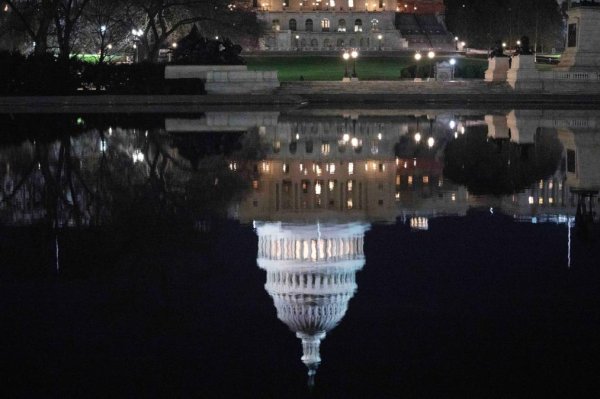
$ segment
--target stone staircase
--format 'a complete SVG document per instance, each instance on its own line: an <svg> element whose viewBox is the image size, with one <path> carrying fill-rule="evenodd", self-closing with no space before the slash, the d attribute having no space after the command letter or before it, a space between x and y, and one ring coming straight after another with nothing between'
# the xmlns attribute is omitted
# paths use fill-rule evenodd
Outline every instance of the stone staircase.
<svg viewBox="0 0 600 399"><path fill-rule="evenodd" d="M415 82L411 80L400 80L396 81L361 81L355 82L325 81L283 82L275 94L286 95L350 95L354 96L367 95L412 95L447 94L507 94L513 92L507 84L488 83L481 80L444 82L440 81L431 81Z"/></svg>

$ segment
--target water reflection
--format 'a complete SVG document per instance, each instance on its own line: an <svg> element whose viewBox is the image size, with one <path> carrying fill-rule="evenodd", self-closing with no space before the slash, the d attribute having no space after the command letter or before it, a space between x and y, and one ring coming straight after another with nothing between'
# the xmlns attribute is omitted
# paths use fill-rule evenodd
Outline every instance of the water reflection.
<svg viewBox="0 0 600 399"><path fill-rule="evenodd" d="M364 223L329 224L314 223L299 224L260 222L255 224L258 237L258 251L257 262L259 267L267 272L265 288L272 298L277 311L277 317L289 327L301 341L303 354L301 359L308 369L309 386L314 385L314 378L321 362L320 345L327 335L341 320L347 311L348 303L357 289L355 274L364 266L365 260L363 249L364 235L369 226Z"/></svg>
<svg viewBox="0 0 600 399"><path fill-rule="evenodd" d="M199 115L153 117L150 122L105 120L66 116L35 123L8 125L17 132L0 147L0 222L4 225L46 224L55 230L92 227L120 227L110 230L110 241L118 241L118 234L135 235L166 224L178 230L188 226L204 231L211 229L209 221L227 216L256 227L258 238L257 265L266 272L265 289L272 298L280 320L294 332L302 344L302 362L307 366L310 385L321 362L320 345L328 333L342 320L357 289L356 274L366 263L363 247L365 233L374 223L404 223L414 230L428 230L432 219L446 215L464 216L473 208L482 208L529 223L548 222L560 224L568 236L568 261L571 265L571 230L575 227L575 236L587 239L594 235L600 182L600 112L519 110L489 113L449 110L299 110L280 112L209 112ZM60 240L54 235L57 265Z"/></svg>

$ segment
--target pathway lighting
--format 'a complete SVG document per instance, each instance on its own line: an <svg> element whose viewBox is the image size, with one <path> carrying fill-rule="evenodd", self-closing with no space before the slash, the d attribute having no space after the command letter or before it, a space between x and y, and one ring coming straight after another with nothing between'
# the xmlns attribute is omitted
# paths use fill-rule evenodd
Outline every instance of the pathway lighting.
<svg viewBox="0 0 600 399"><path fill-rule="evenodd" d="M431 148L435 145L435 141L433 137L429 137L427 141L427 144L429 148Z"/></svg>
<svg viewBox="0 0 600 399"><path fill-rule="evenodd" d="M349 78L348 69L348 61L350 58L350 53L349 55L348 51L345 51L342 56L345 66L344 79L348 79Z"/></svg>
<svg viewBox="0 0 600 399"><path fill-rule="evenodd" d="M430 61L430 70L429 77L432 78L434 77L433 68L433 61L432 61L435 57L436 56L435 52L431 50L431 51L428 52L427 56Z"/></svg>
<svg viewBox="0 0 600 399"><path fill-rule="evenodd" d="M379 48L380 52L382 49L382 42L383 36L382 34L378 34L377 38L378 38Z"/></svg>
<svg viewBox="0 0 600 399"><path fill-rule="evenodd" d="M422 137L420 133L417 132L414 136L415 142L418 143L420 142Z"/></svg>
<svg viewBox="0 0 600 399"><path fill-rule="evenodd" d="M351 54L350 52L351 57L353 60L353 69L352 78L357 78L356 67L356 59L358 58L359 54L357 50L352 50Z"/></svg>

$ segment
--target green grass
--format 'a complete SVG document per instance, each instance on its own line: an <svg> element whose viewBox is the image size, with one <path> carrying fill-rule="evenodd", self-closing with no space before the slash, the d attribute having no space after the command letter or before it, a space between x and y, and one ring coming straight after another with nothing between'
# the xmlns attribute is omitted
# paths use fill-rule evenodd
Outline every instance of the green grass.
<svg viewBox="0 0 600 399"><path fill-rule="evenodd" d="M306 80L341 80L344 73L344 62L341 57L321 56L251 56L246 58L249 70L277 70L280 81L299 81L301 76ZM401 70L415 63L411 55L402 57L369 57L359 58L356 62L356 68L357 74L361 80L399 80ZM487 60L471 58L462 58L457 60L458 65L474 64L479 65L483 63L487 64ZM352 61L348 61L348 72L352 74ZM450 57L438 57L436 63L447 59ZM428 61L422 60L420 65L426 65Z"/></svg>

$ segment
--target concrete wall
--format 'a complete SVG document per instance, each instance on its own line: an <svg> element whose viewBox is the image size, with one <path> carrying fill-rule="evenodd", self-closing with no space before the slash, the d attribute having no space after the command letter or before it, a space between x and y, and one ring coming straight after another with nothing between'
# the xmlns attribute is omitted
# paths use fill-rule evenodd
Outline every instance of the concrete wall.
<svg viewBox="0 0 600 399"><path fill-rule="evenodd" d="M165 68L165 79L201 79L206 80L208 71L246 71L248 66L242 65L167 65Z"/></svg>
<svg viewBox="0 0 600 399"><path fill-rule="evenodd" d="M269 93L273 91L280 86L277 74L277 71L209 71L207 74L205 89L208 94L252 94L256 93L260 94Z"/></svg>

